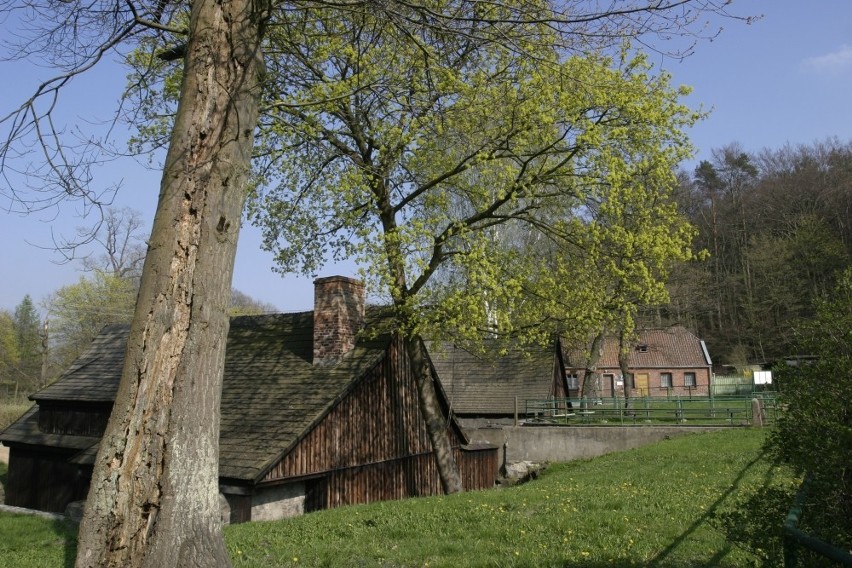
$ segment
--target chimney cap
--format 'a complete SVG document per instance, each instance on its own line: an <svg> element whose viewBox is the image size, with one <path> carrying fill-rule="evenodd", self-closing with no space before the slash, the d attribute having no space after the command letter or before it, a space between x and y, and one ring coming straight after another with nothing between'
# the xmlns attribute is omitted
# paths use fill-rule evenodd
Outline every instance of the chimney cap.
<svg viewBox="0 0 852 568"><path fill-rule="evenodd" d="M340 281L355 285L363 286L364 284L362 281L355 278L338 275L332 275L334 276L320 277L314 279L314 284L324 284L330 282L336 281Z"/></svg>

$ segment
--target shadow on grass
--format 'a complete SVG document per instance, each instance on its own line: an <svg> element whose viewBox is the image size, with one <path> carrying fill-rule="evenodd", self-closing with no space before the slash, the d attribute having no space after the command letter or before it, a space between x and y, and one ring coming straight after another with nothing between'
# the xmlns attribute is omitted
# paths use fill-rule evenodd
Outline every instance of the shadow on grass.
<svg viewBox="0 0 852 568"><path fill-rule="evenodd" d="M648 561L645 566L654 567L675 566L666 562L667 558L693 533L701 526L709 523L716 515L719 508L739 487L749 470L766 458L766 450L764 449L741 470L729 488L720 495L709 508L688 527L668 546L664 549L654 558ZM731 544L727 545L704 562L704 566L717 566L732 549ZM764 481L765 485L769 483L771 475L771 469Z"/></svg>
<svg viewBox="0 0 852 568"><path fill-rule="evenodd" d="M62 568L73 568L75 563L77 547L78 524L70 520L64 519L58 519L52 522L52 529L56 534L58 539L62 541L64 555L63 560Z"/></svg>

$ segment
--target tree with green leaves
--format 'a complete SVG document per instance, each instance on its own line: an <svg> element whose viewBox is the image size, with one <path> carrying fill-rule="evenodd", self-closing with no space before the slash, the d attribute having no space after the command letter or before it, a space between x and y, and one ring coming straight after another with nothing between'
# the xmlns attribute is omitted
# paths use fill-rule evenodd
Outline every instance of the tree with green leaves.
<svg viewBox="0 0 852 568"><path fill-rule="evenodd" d="M0 386L5 391L16 392L18 387L17 370L19 363L18 341L15 326L14 315L6 310L0 310Z"/></svg>
<svg viewBox="0 0 852 568"><path fill-rule="evenodd" d="M273 313L279 311L274 305L258 300L243 292L233 287L231 293L229 311L229 316L257 315L267 313Z"/></svg>
<svg viewBox="0 0 852 568"><path fill-rule="evenodd" d="M17 346L17 364L14 370L14 379L20 390L30 393L42 384L41 376L43 355L41 334L42 328L41 318L30 296L26 295L14 311L14 327Z"/></svg>
<svg viewBox="0 0 852 568"><path fill-rule="evenodd" d="M450 455L445 426L434 402L433 384L421 338L438 337L473 343L492 335L522 343L541 340L556 332L580 338L612 321L631 322L637 304L663 300L667 263L688 256L691 233L669 196L676 164L690 152L683 130L698 117L677 101L684 92L671 88L667 76L651 77L645 58L623 52L614 57L593 53L563 58L550 40L517 45L472 40L464 36L427 35L413 44L406 32L364 10L296 12L270 38L278 58L269 73L277 81L267 96L267 104L277 110L263 135L262 183L251 211L282 271L314 272L326 258L357 258L374 290L386 296L393 307L393 328L403 334L415 372L434 447ZM534 235L547 244L528 247L499 241L498 233ZM445 492L461 489L451 463L442 464ZM550 33L547 27L529 23L523 37L542 38Z"/></svg>
<svg viewBox="0 0 852 568"><path fill-rule="evenodd" d="M50 324L52 352L51 363L54 368L61 372L86 350L105 325L120 323L131 323L138 289L136 284L130 279L95 270L90 277L81 277L77 283L64 286L52 294L46 301Z"/></svg>
<svg viewBox="0 0 852 568"><path fill-rule="evenodd" d="M487 44L500 43L519 53L537 51L531 47L540 39L582 52L597 42L620 42L623 37L694 33L691 25L708 10L727 14L724 0L694 0L694 10L681 1L630 2L613 9L583 2L482 4L478 2L423 3L279 4L268 2L113 2L105 0L84 6L75 3L29 0L30 32L16 55L41 55L61 70L19 107L0 119L6 130L0 149L0 164L6 165L21 147L41 150L43 160L26 174L52 183L36 184L34 200L14 188L7 196L25 209L56 205L71 196L97 208L104 204L86 180L89 144L74 155L53 122L52 102L64 86L113 52L126 53L142 46L164 59L184 62L173 122L166 130L169 142L158 203L128 345L126 364L112 417L100 447L78 545L77 566L229 565L218 522L216 488L218 424L216 420L227 324L226 307L259 107L263 37L281 21L283 29L303 10L338 9L343 17L366 12L391 25L406 47L417 47L417 61L443 61L463 55L465 37ZM554 163L543 144L548 136L555 143L551 126L546 133L513 133L520 164L496 179L521 181L536 172L546 178ZM434 40L449 41L460 52L439 54L427 48ZM513 69L484 68L484 75L513 82ZM389 250L405 244L397 230L388 233ZM387 282L395 295L408 295L408 283ZM525 197L522 185L514 184L506 204ZM467 141L446 139L441 143L470 152ZM447 76L432 77L427 64L419 79L443 83ZM359 93L370 94L377 83L349 85ZM523 100L508 100L525 123ZM304 34L306 50L325 38ZM2 3L3 11L18 11L18 3ZM408 261L394 253L393 264L401 268ZM448 228L444 238L449 242L460 234ZM542 24L539 35L529 35L530 26ZM397 104L422 103L402 96ZM341 57L351 59L352 51L344 46ZM465 161L476 165L479 151ZM298 101L296 105L310 107L315 101ZM537 81L525 78L528 89ZM45 111L38 104L48 99Z"/></svg>
<svg viewBox="0 0 852 568"><path fill-rule="evenodd" d="M688 321L700 333L720 362L738 363L761 362L790 354L795 347L793 328L815 315L815 300L832 290L837 279L852 258L852 240L848 221L852 156L850 144L831 140L807 146L789 147L748 155L735 145L714 152L714 160L697 166L692 180L684 181L676 199L699 232L695 243L710 254L703 262L679 266L673 281L673 303L667 316L678 322Z"/></svg>

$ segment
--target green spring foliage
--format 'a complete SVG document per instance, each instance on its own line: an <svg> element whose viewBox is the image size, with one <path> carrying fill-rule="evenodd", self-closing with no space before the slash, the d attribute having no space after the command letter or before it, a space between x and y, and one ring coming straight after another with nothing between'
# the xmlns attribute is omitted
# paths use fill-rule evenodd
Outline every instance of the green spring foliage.
<svg viewBox="0 0 852 568"><path fill-rule="evenodd" d="M778 377L786 412L781 416L768 446L777 459L794 467L796 471L811 476L810 491L801 520L803 530L809 530L819 537L844 549L852 549L852 421L852 269L846 269L832 295L818 304L816 319L799 330L801 353L815 357L813 362L783 368Z"/></svg>
<svg viewBox="0 0 852 568"><path fill-rule="evenodd" d="M289 12L271 29L264 125L260 135L256 193L249 215L264 231L265 247L274 252L280 271L315 274L326 260L357 259L374 294L395 305L398 328L426 336L449 336L473 344L490 333L537 341L556 331L581 338L614 322L632 321L638 306L666 301L664 284L670 262L691 258L692 228L681 218L671 197L676 165L692 151L683 130L699 118L678 101L687 91L671 87L667 75L653 75L646 59L626 47L617 56L559 51L546 25L507 26L505 42L472 26L468 33L441 34L431 27L378 19L369 10L324 8Z"/></svg>

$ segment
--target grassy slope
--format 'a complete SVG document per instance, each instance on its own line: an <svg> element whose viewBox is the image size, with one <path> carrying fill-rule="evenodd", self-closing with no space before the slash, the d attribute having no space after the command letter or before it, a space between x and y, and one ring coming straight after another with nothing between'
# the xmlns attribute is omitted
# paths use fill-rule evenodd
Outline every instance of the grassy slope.
<svg viewBox="0 0 852 568"><path fill-rule="evenodd" d="M76 548L76 526L71 523L63 521L52 521L32 516L16 515L0 511L0 566L12 568L72 567ZM6 464L0 462L0 483L5 485L7 468Z"/></svg>
<svg viewBox="0 0 852 568"><path fill-rule="evenodd" d="M556 567L652 566L667 567L718 566L749 566L753 559L728 544L713 520L714 513L732 504L734 499L764 484L790 483L790 479L767 465L760 453L764 432L739 429L677 438L647 447L590 460L555 465L534 482L510 489L478 492L449 497L415 499L325 511L283 521L237 525L226 528L226 538L236 567L305 566L443 566ZM73 544L65 524L0 513L0 564L24 567L73 566Z"/></svg>
<svg viewBox="0 0 852 568"><path fill-rule="evenodd" d="M745 553L730 546L714 524L713 514L732 504L734 499L763 484L791 481L768 466L760 452L764 432L737 430L678 438L636 450L551 467L539 480L510 490L481 492L449 497L420 499L327 511L285 521L232 526L226 532L235 566L530 566L747 566L753 562Z"/></svg>

